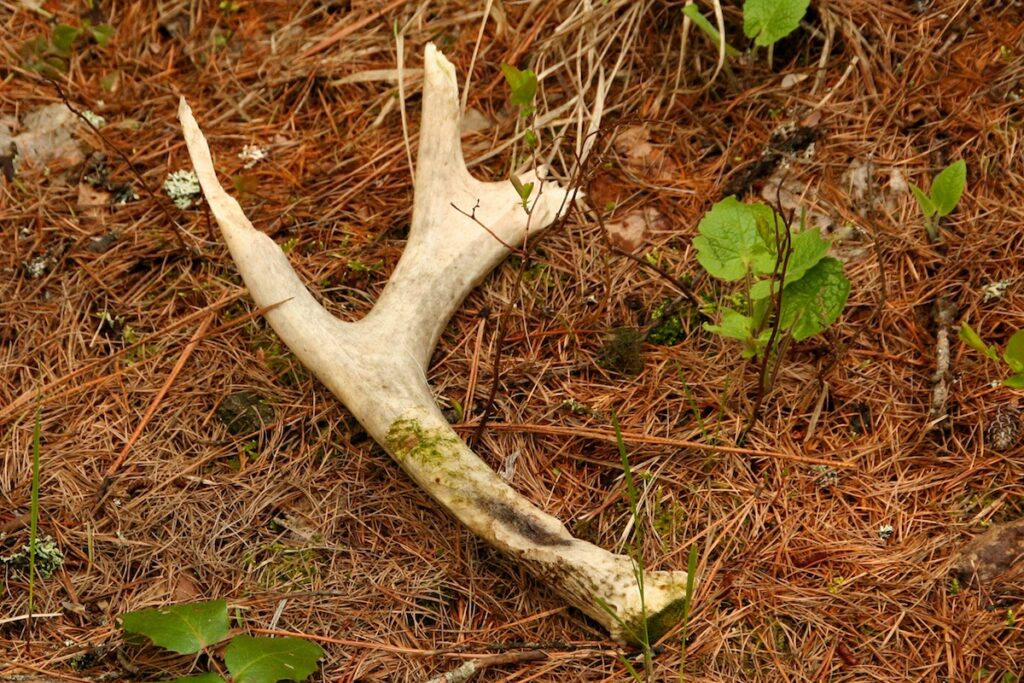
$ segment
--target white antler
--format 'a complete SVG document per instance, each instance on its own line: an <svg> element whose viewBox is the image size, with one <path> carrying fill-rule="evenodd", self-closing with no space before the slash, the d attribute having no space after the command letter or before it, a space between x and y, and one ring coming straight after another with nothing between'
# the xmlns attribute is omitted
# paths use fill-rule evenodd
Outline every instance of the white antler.
<svg viewBox="0 0 1024 683"><path fill-rule="evenodd" d="M524 244L528 226L539 231L554 221L566 203L567 191L554 183L545 183L527 216L511 183L484 183L471 178L462 157L455 69L431 43L425 49L423 104L412 224L407 246L379 301L364 319L353 323L336 320L314 300L291 268L283 251L268 237L254 229L235 200L227 195L217 180L208 146L184 98L178 108L185 139L204 193L254 301L262 307L280 303L265 315L290 350L342 401L367 430L423 489L480 537L509 556L581 610L603 624L617 641L637 640L646 617L649 637L655 638L680 619L686 572L647 572L640 591L633 560L572 537L561 523L512 489L460 440L445 420L432 397L424 375L440 334L462 299L510 252L506 245ZM471 210L493 235L455 208ZM521 180L542 184L534 173Z"/></svg>

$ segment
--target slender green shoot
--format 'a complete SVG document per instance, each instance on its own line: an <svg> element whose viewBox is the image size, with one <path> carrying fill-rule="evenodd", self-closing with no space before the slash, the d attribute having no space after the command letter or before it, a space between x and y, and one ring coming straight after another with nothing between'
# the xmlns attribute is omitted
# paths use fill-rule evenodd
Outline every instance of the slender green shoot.
<svg viewBox="0 0 1024 683"><path fill-rule="evenodd" d="M712 42L717 46L722 45L722 38L720 33L700 12L699 7L695 4L689 4L684 7L682 11L701 31L705 33ZM735 58L741 56L741 52L732 46L727 42L725 42L725 52L728 57Z"/></svg>
<svg viewBox="0 0 1024 683"><path fill-rule="evenodd" d="M642 527L638 511L638 496L629 461L628 455L621 432L617 415L612 413L612 423L623 468L626 490L630 513L634 524L634 538L632 558L640 596L641 608L641 631L636 639L642 650L647 680L651 680L653 669L652 652L648 627L645 599L643 547Z"/></svg>
<svg viewBox="0 0 1024 683"><path fill-rule="evenodd" d="M679 682L683 683L685 679L685 669L690 612L698 562L698 546L694 544L690 547L688 559L687 576L681 622L681 657L679 675Z"/></svg>
<svg viewBox="0 0 1024 683"><path fill-rule="evenodd" d="M29 549L29 584L28 609L30 616L34 610L34 592L36 549L39 513L40 458L41 424L41 403L37 408L34 425L33 436L33 460L31 490Z"/></svg>

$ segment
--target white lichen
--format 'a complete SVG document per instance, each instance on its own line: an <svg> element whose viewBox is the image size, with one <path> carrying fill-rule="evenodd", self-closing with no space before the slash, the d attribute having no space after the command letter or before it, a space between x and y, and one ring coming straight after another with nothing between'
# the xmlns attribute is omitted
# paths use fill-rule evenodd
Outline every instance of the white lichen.
<svg viewBox="0 0 1024 683"><path fill-rule="evenodd" d="M98 129L106 125L106 121L104 117L95 113L90 110L86 110L82 112L82 117L88 121L93 126Z"/></svg>
<svg viewBox="0 0 1024 683"><path fill-rule="evenodd" d="M189 208L201 195L201 186L194 170L178 170L168 175L163 183L163 188L170 198L178 208L184 210Z"/></svg>
<svg viewBox="0 0 1024 683"><path fill-rule="evenodd" d="M992 283L991 283L983 287L982 291L984 295L983 303L985 303L1002 298L1012 283L1012 280L1004 280Z"/></svg>
<svg viewBox="0 0 1024 683"><path fill-rule="evenodd" d="M254 145L245 145L237 157L245 162L244 168L249 169L268 157L268 149Z"/></svg>
<svg viewBox="0 0 1024 683"><path fill-rule="evenodd" d="M34 554L34 566L36 575L43 579L49 578L64 564L64 555L53 538L47 534L36 539L34 553L32 553L29 544L24 544L20 549L8 556L0 556L0 564L9 570L24 574L29 573L30 561L30 556Z"/></svg>
<svg viewBox="0 0 1024 683"><path fill-rule="evenodd" d="M894 532L894 527L889 524L885 524L880 526L878 532L879 538L883 541L887 541L893 536Z"/></svg>

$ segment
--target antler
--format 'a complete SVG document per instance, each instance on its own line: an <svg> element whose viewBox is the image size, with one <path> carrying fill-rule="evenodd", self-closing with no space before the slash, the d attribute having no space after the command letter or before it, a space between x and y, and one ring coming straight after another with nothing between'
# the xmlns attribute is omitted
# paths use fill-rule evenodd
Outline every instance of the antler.
<svg viewBox="0 0 1024 683"><path fill-rule="evenodd" d="M470 176L461 152L457 79L453 65L430 43L425 49L425 71L418 165L415 174L413 217L407 246L379 300L368 315L357 323L337 320L315 301L291 268L283 251L266 235L255 230L236 201L223 190L215 175L209 147L183 97L178 110L188 150L207 200L254 301L262 307L280 304L267 312L267 320L292 352L342 401L365 428L424 490L481 538L508 555L582 611L599 621L620 642L639 639L646 618L648 636L653 640L679 620L686 583L686 572L646 572L640 589L634 561L572 537L563 525L510 487L462 442L444 419L432 396L424 374L440 334L463 299L510 251L506 245L524 244L528 228L540 231L556 219L567 200L567 191L554 183L544 183L527 215L511 183L481 183ZM492 235L454 207L471 208ZM540 178L531 172L521 180L541 186Z"/></svg>

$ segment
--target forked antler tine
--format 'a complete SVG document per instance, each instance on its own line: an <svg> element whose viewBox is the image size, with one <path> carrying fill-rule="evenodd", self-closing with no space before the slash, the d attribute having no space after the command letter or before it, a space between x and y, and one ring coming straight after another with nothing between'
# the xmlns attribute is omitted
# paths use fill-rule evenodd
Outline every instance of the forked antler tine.
<svg viewBox="0 0 1024 683"><path fill-rule="evenodd" d="M512 489L461 441L441 415L426 383L425 368L439 335L462 298L509 252L507 245L522 244L527 232L548 227L565 203L566 191L551 182L537 195L528 217L510 183L481 183L470 176L461 157L456 77L452 65L430 44L426 49L423 112L412 225L408 244L376 307L358 323L343 323L330 316L302 286L279 247L252 227L235 200L227 195L217 181L207 144L183 99L179 111L186 142L207 200L254 300L262 307L285 301L266 315L286 345L340 400L415 481L476 534L517 561L574 605L603 624L618 641L639 638L645 618L652 639L679 620L686 581L686 572L646 572L641 594L633 561L572 537L559 522ZM475 211L475 216L490 232L462 213Z"/></svg>

